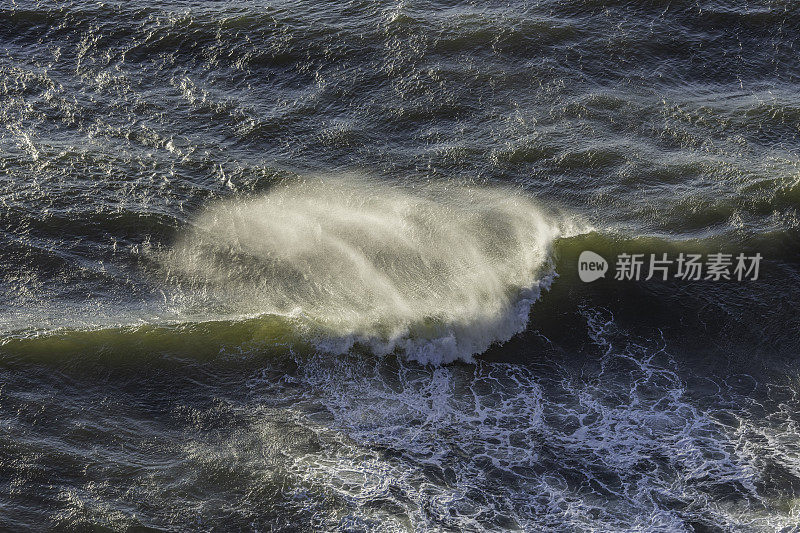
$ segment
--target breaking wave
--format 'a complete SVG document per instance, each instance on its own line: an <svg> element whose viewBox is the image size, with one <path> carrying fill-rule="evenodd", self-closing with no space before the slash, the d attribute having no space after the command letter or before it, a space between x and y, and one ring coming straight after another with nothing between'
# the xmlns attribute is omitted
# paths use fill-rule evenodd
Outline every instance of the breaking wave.
<svg viewBox="0 0 800 533"><path fill-rule="evenodd" d="M328 351L343 352L358 344L365 344L376 354L400 351L421 362L442 363L458 359L469 360L495 342L504 341L525 328L531 306L554 275L548 248L565 226L518 191L502 188L427 184L393 185L373 179L351 175L325 179L315 178L279 186L262 196L224 200L202 209L185 235L161 258L170 285L194 299L190 307L202 306L219 314L284 316L300 322L315 344Z"/></svg>

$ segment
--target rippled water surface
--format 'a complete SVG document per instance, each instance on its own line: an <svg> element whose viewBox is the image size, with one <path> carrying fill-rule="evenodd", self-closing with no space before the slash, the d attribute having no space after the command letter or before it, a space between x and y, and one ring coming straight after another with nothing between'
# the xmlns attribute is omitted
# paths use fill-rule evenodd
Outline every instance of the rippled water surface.
<svg viewBox="0 0 800 533"><path fill-rule="evenodd" d="M657 1L409 2L0 2L0 530L17 530L668 531L795 531L800 523L800 344L797 339L800 292L800 4L792 1ZM760 253L764 258L757 281L579 281L576 257L588 248L610 259L621 253Z"/></svg>

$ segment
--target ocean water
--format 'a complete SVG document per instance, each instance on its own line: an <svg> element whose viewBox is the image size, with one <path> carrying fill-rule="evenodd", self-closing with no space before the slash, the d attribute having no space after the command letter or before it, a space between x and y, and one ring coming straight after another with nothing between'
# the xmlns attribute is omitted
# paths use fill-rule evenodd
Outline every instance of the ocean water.
<svg viewBox="0 0 800 533"><path fill-rule="evenodd" d="M800 531L800 3L789 0L648 1L548 0L494 2L4 1L0 10L0 531ZM585 249L601 254L759 253L764 257L756 280L579 281L577 257Z"/></svg>

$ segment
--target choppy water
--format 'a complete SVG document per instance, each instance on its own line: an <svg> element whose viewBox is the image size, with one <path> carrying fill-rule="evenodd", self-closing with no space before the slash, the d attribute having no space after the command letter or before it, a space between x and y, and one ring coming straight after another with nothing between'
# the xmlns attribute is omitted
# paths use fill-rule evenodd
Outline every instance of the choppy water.
<svg viewBox="0 0 800 533"><path fill-rule="evenodd" d="M440 3L410 2L0 2L0 517L3 530L259 530L796 531L800 522L800 318L800 158L800 4L792 1L575 1ZM617 253L741 252L765 256L758 281L578 281L575 259L586 248L613 259Z"/></svg>

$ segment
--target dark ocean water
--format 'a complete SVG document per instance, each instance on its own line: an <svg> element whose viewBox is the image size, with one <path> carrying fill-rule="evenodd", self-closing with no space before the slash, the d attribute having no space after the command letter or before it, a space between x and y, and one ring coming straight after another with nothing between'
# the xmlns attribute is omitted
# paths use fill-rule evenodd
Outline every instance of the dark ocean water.
<svg viewBox="0 0 800 533"><path fill-rule="evenodd" d="M136 2L0 2L0 530L527 531L800 531L800 9L794 1L270 2ZM576 257L585 249L612 259L620 253L760 253L764 258L758 280L579 281Z"/></svg>

